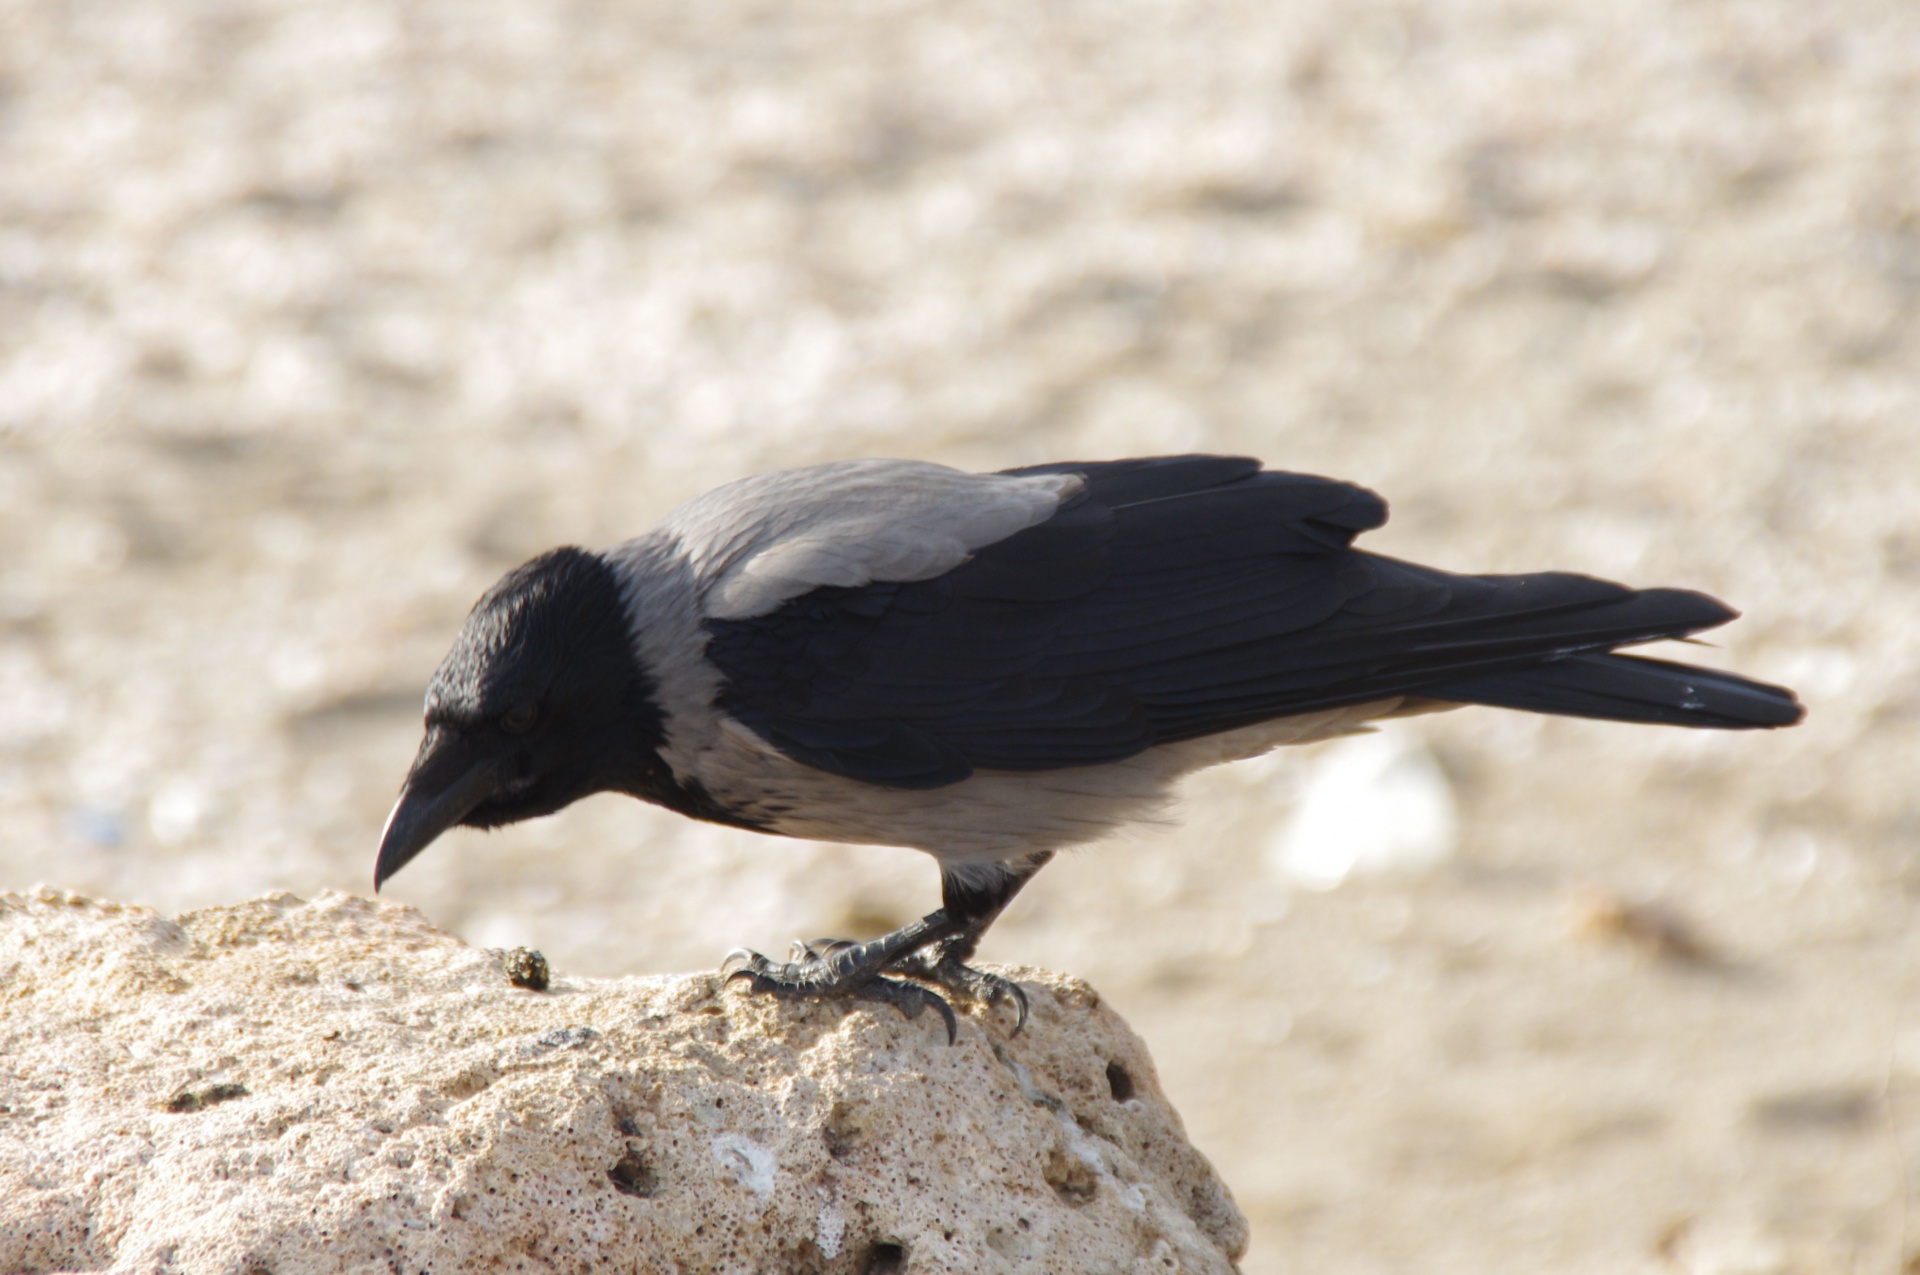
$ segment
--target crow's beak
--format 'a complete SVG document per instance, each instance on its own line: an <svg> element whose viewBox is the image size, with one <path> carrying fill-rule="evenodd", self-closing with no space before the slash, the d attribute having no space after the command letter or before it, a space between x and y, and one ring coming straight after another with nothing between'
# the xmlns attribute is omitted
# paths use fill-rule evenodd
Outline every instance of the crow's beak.
<svg viewBox="0 0 1920 1275"><path fill-rule="evenodd" d="M442 728L431 730L383 829L375 870L375 891L397 871L501 787L501 760L486 755L455 733Z"/></svg>

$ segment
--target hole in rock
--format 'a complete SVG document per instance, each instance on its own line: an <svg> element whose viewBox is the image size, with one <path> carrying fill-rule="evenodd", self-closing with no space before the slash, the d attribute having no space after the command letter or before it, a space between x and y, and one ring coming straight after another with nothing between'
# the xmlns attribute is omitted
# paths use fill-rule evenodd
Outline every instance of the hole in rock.
<svg viewBox="0 0 1920 1275"><path fill-rule="evenodd" d="M870 1252L862 1275L903 1275L906 1270L907 1249L904 1245L890 1242L877 1243Z"/></svg>
<svg viewBox="0 0 1920 1275"><path fill-rule="evenodd" d="M1126 1102L1135 1095L1135 1087L1132 1077L1125 1067L1118 1062L1110 1062L1106 1069L1106 1075L1112 1096L1116 1102Z"/></svg>
<svg viewBox="0 0 1920 1275"><path fill-rule="evenodd" d="M621 1193L638 1198L650 1198L657 1192L658 1180L651 1166L638 1154L630 1152L607 1171L607 1176L614 1187Z"/></svg>

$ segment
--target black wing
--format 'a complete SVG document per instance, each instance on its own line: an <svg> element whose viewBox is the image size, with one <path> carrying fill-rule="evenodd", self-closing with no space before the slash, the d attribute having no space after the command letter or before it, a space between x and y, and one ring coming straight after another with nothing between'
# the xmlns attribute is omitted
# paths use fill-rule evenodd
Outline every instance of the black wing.
<svg viewBox="0 0 1920 1275"><path fill-rule="evenodd" d="M1256 460L1202 456L1043 466L1009 473L1078 472L1087 485L1050 520L979 551L965 564L932 581L814 590L759 618L710 622L708 656L726 678L717 705L800 762L857 779L902 788L942 787L981 769L1036 771L1117 761L1148 748L1294 714L1406 693L1580 715L1710 726L1779 725L1799 717L1790 693L1719 673L1602 654L1614 646L1682 635L1725 622L1736 613L1700 593L1637 590L1572 574L1464 577L1351 550L1352 537L1385 521L1385 503L1365 489L1323 478L1262 470Z"/></svg>

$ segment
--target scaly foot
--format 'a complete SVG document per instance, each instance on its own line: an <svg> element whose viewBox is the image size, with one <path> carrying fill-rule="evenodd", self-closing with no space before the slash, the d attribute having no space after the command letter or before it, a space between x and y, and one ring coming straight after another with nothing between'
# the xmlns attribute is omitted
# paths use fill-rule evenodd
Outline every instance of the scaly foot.
<svg viewBox="0 0 1920 1275"><path fill-rule="evenodd" d="M1017 983L1003 976L970 967L954 956L943 954L936 955L934 949L922 949L898 960L890 967L890 971L911 979L935 984L960 999L993 1006L1009 1004L1015 1008L1017 1019L1011 1035L1018 1036L1028 1021L1030 1006L1026 993Z"/></svg>
<svg viewBox="0 0 1920 1275"><path fill-rule="evenodd" d="M753 990L794 999L824 999L846 997L894 1005L910 1019L932 1007L944 1020L950 1045L957 1037L957 1022L951 1006L938 994L915 983L883 977L879 972L885 963L857 960L867 946L835 939L814 944L795 943L791 961L778 965L760 954L740 949L728 955L720 970L728 981L745 978Z"/></svg>

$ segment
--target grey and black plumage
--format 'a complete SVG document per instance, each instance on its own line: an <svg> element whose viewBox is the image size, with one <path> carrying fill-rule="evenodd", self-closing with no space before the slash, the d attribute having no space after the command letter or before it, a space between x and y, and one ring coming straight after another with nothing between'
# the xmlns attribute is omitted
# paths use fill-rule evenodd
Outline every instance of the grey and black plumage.
<svg viewBox="0 0 1920 1275"><path fill-rule="evenodd" d="M553 812L595 791L622 791L693 817L782 835L921 848L942 864L943 908L877 941L800 944L787 964L737 953L729 972L775 994L859 996L952 1014L930 988L1025 1006L1016 986L966 966L984 929L1051 854L1155 810L1181 775L1207 765L1355 731L1378 719L1473 704L1611 720L1724 729L1790 726L1803 714L1792 692L1722 672L1619 653L1616 648L1692 634L1733 620L1736 612L1699 592L1628 587L1570 573L1464 576L1354 550L1352 538L1385 522L1381 498L1347 482L1268 470L1242 457L1180 456L967 474L918 461L855 461L763 475L724 486L675 510L654 531L601 553L559 548L511 572L478 602L427 691L425 740L380 843L376 887L451 826L491 827Z"/></svg>

